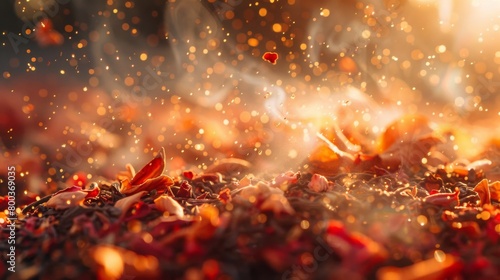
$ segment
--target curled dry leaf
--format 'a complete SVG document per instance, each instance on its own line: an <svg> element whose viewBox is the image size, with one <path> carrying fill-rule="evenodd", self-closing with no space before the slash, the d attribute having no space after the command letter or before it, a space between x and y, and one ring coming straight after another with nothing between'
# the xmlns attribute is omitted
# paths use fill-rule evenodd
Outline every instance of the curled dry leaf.
<svg viewBox="0 0 500 280"><path fill-rule="evenodd" d="M160 193L166 190L169 186L173 185L173 180L169 177L165 175L162 175L165 167L165 150L162 148L158 153L156 157L147 164L138 172L134 175L134 171L133 167L129 166L127 167L128 171L128 175L133 175L132 179L125 178L122 182L122 186L120 190L121 193L128 195L143 191L150 191L155 189L159 191Z"/></svg>
<svg viewBox="0 0 500 280"><path fill-rule="evenodd" d="M167 212L172 215L176 215L177 217L181 218L184 216L184 212L182 206L175 200L173 198L166 195L162 195L153 201L157 209L164 212Z"/></svg>
<svg viewBox="0 0 500 280"><path fill-rule="evenodd" d="M377 142L377 148L379 152L383 152L387 150L392 146L402 142L412 142L417 139L424 135L431 133L432 131L429 120L425 116L421 115L405 115L387 126L385 130L380 136Z"/></svg>
<svg viewBox="0 0 500 280"><path fill-rule="evenodd" d="M97 187L93 189L89 190L84 190L78 186L73 186L57 192L52 195L52 196L47 202L46 206L49 207L54 208L58 210L66 209L70 207L80 205L86 198L90 198L98 196L101 190Z"/></svg>
<svg viewBox="0 0 500 280"><path fill-rule="evenodd" d="M481 159L472 162L467 165L467 170L473 169L478 170L480 170L492 165L492 161L488 159Z"/></svg>
<svg viewBox="0 0 500 280"><path fill-rule="evenodd" d="M130 182L131 185L139 185L145 182L146 180L160 176L163 172L165 167L165 152L164 148L161 148L156 157L147 164L138 172L133 177Z"/></svg>
<svg viewBox="0 0 500 280"><path fill-rule="evenodd" d="M217 172L215 173L206 173L198 175L191 180L194 182L207 182L218 183L223 182L223 177L221 173Z"/></svg>
<svg viewBox="0 0 500 280"><path fill-rule="evenodd" d="M246 172L247 171L252 167L251 163L245 160L236 158L225 158L227 159L222 159L215 162L207 168L204 172L205 173L220 173L224 175L228 175L236 173Z"/></svg>
<svg viewBox="0 0 500 280"><path fill-rule="evenodd" d="M489 185L490 195L492 200L499 201L500 203L500 181L495 181Z"/></svg>
<svg viewBox="0 0 500 280"><path fill-rule="evenodd" d="M345 169L349 169L354 163L354 159L347 156L342 156L338 154L327 145L326 144L322 144L314 150L310 155L308 159L310 168L308 172L315 173L319 173L327 175L333 175L339 173ZM347 153L342 154L346 155Z"/></svg>
<svg viewBox="0 0 500 280"><path fill-rule="evenodd" d="M58 210L66 209L80 204L84 201L87 195L87 193L83 191L74 191L72 192L66 192L56 195L51 198L47 202L46 206L49 207L54 208Z"/></svg>
<svg viewBox="0 0 500 280"><path fill-rule="evenodd" d="M423 199L424 202L439 206L452 208L453 207L458 206L460 202L459 199L459 194L460 192L461 191L457 190L453 193L438 193L432 194L428 196Z"/></svg>
<svg viewBox="0 0 500 280"><path fill-rule="evenodd" d="M122 217L126 214L129 209L136 203L140 201L140 199L143 195L147 193L146 191L141 191L127 197L121 199L116 202L114 206L122 211Z"/></svg>
<svg viewBox="0 0 500 280"><path fill-rule="evenodd" d="M245 187L251 185L252 183L253 176L249 175L245 175L242 179L239 180L239 186L241 187Z"/></svg>
<svg viewBox="0 0 500 280"><path fill-rule="evenodd" d="M334 189L333 188L329 183L327 179L323 176L319 174L314 174L311 179L311 180L308 185L308 188L316 192L324 192L330 190Z"/></svg>
<svg viewBox="0 0 500 280"><path fill-rule="evenodd" d="M481 205L488 204L492 203L491 202L490 187L489 189L488 179L483 179L475 186L473 190L478 193L479 196L481 201Z"/></svg>

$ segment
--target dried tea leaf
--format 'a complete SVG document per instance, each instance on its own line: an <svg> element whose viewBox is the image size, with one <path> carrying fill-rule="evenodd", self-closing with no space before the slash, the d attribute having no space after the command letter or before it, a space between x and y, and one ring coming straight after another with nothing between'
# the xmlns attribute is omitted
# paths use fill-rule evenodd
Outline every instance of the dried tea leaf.
<svg viewBox="0 0 500 280"><path fill-rule="evenodd" d="M171 215L175 215L180 218L184 217L184 212L182 206L175 200L173 198L166 195L162 195L153 201L157 209L161 211L170 213Z"/></svg>
<svg viewBox="0 0 500 280"><path fill-rule="evenodd" d="M87 198L97 197L101 190L97 187L90 190L84 190L78 186L72 186L54 193L50 199L47 202L46 206L60 210L70 208L70 207L80 205Z"/></svg>
<svg viewBox="0 0 500 280"><path fill-rule="evenodd" d="M57 210L61 210L69 208L75 206L80 205L84 201L87 196L87 192L83 191L72 191L68 192L63 192L53 196L48 200L46 206L51 208L55 208Z"/></svg>
<svg viewBox="0 0 500 280"><path fill-rule="evenodd" d="M239 185L240 187L244 187L248 186L252 184L252 179L254 179L253 176L249 175L245 175L242 179L239 180Z"/></svg>
<svg viewBox="0 0 500 280"><path fill-rule="evenodd" d="M116 202L114 206L122 211L122 217L126 214L129 209L136 203L140 201L142 196L148 192L145 191L141 191L127 197L121 199Z"/></svg>
<svg viewBox="0 0 500 280"><path fill-rule="evenodd" d="M492 203L491 202L490 187L489 189L488 179L483 179L475 186L473 190L478 193L479 196L481 201L481 205L488 204Z"/></svg>
<svg viewBox="0 0 500 280"><path fill-rule="evenodd" d="M496 201L500 201L500 181L495 181L489 185L489 188L491 199Z"/></svg>

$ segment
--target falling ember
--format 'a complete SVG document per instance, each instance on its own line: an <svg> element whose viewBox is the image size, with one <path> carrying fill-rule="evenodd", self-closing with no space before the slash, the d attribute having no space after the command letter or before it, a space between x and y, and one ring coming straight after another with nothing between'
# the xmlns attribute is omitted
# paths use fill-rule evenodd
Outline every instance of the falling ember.
<svg viewBox="0 0 500 280"><path fill-rule="evenodd" d="M357 68L356 63L352 58L348 57L344 57L340 59L339 64L339 69L343 72L351 73L355 73L358 69Z"/></svg>
<svg viewBox="0 0 500 280"><path fill-rule="evenodd" d="M35 30L35 38L39 45L43 47L50 46L55 46L63 44L65 38L59 32L54 29L52 21L46 18L37 23Z"/></svg>
<svg viewBox="0 0 500 280"><path fill-rule="evenodd" d="M277 59L279 58L278 54L274 52L265 52L262 57L263 60L268 62L274 65L277 63Z"/></svg>

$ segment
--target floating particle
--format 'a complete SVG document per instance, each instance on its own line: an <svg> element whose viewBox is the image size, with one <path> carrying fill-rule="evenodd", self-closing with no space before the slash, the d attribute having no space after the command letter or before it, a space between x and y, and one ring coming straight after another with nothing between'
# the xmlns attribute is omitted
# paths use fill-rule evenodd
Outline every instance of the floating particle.
<svg viewBox="0 0 500 280"><path fill-rule="evenodd" d="M357 72L357 67L356 63L353 58L347 57L343 57L339 62L339 69L344 72L348 73L352 73Z"/></svg>
<svg viewBox="0 0 500 280"><path fill-rule="evenodd" d="M262 55L262 59L274 65L275 65L277 60L279 57L277 53L273 52L265 52L263 56Z"/></svg>
<svg viewBox="0 0 500 280"><path fill-rule="evenodd" d="M35 31L35 38L39 45L43 47L48 46L61 45L64 41L63 36L57 31L53 27L52 20L46 18L37 23Z"/></svg>

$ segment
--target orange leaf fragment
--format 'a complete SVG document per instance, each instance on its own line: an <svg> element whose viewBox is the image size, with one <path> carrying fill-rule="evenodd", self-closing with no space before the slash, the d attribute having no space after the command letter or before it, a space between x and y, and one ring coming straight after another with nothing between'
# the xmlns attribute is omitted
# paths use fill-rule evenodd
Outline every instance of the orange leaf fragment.
<svg viewBox="0 0 500 280"><path fill-rule="evenodd" d="M490 195L491 199L496 201L500 201L500 181L496 181L492 183L489 186Z"/></svg>
<svg viewBox="0 0 500 280"><path fill-rule="evenodd" d="M491 197L490 190L488 182L488 179L483 179L475 186L473 190L478 193L479 196L481 200L481 205L488 204L492 203L491 202Z"/></svg>

